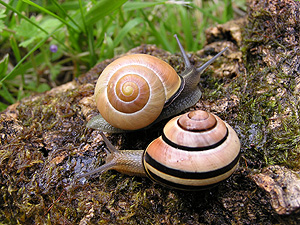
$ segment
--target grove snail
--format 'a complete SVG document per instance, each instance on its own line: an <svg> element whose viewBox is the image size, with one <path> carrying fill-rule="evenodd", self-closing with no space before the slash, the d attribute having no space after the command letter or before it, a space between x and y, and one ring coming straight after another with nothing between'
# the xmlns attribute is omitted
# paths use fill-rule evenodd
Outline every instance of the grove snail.
<svg viewBox="0 0 300 225"><path fill-rule="evenodd" d="M217 115L200 110L189 112L171 119L165 126L163 130L163 135L151 142L148 146L146 150L117 150L108 140L105 135L101 132L104 141L107 147L107 154L106 163L95 170L79 176L78 178L85 177L96 173L100 173L112 169L130 175L148 176L152 180L172 188L184 190L197 190L206 189L214 186L229 177L235 170L239 162L240 150L240 143L237 135L230 125L223 121Z"/></svg>
<svg viewBox="0 0 300 225"><path fill-rule="evenodd" d="M196 104L202 95L199 86L200 78L200 74L228 48L224 49L207 62L197 69L191 64L183 48L176 35L175 36L178 44L185 64L185 69L182 75L177 75L176 71L167 63L155 57L145 54L135 54L122 57L114 61L105 68L99 77L96 85L94 94L97 107L101 115L95 116L88 122L87 127L112 133L121 132L125 130L136 130L146 127L155 122L171 117Z"/></svg>

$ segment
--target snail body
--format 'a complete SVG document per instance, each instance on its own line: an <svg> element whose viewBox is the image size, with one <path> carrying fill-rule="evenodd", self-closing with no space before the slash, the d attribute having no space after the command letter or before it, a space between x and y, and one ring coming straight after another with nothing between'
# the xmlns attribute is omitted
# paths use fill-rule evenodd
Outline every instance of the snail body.
<svg viewBox="0 0 300 225"><path fill-rule="evenodd" d="M99 77L96 85L94 94L97 107L101 115L95 116L88 122L87 127L93 128L112 133L121 132L125 130L137 130L148 126L153 123L178 114L197 103L201 96L201 92L199 88L200 74L228 48L226 48L220 52L199 68L192 66L183 48L176 35L175 36L178 44L185 64L185 71L180 75L167 63L155 57L144 54L135 54L122 57L109 64L103 71Z"/></svg>
<svg viewBox="0 0 300 225"><path fill-rule="evenodd" d="M214 186L226 179L234 172L239 162L240 150L240 143L237 135L232 127L215 115L201 110L197 110L176 117L170 120L164 127L162 136L161 136L150 143L145 151L141 150L117 150L108 140L105 135L101 132L104 141L108 149L107 151L108 155L105 164L95 170L81 176L82 177L112 169L130 175L148 176L151 180L172 188L184 190L197 190L206 189Z"/></svg>

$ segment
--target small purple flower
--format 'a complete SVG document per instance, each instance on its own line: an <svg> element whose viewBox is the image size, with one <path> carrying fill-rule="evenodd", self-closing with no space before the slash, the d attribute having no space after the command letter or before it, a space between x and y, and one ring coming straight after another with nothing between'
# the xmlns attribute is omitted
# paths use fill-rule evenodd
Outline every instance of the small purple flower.
<svg viewBox="0 0 300 225"><path fill-rule="evenodd" d="M58 46L54 44L52 44L52 46L51 44L49 48L50 50L50 51L54 53L57 52L58 48Z"/></svg>

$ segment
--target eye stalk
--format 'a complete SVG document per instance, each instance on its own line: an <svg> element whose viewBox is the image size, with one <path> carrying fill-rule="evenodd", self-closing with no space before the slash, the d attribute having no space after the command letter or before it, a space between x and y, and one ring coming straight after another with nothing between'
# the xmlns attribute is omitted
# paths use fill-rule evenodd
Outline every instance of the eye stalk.
<svg viewBox="0 0 300 225"><path fill-rule="evenodd" d="M201 96L201 92L199 88L200 76L202 72L222 54L228 49L226 48L200 67L196 68L191 64L176 34L175 36L185 65L185 69L183 73L179 75L176 72L171 66L162 60L152 56L144 54L139 54L129 55L119 58L107 66L100 75L95 88L95 96L96 104L100 114L89 121L87 127L104 131L111 133L118 133L146 128L155 123L178 114L197 103Z"/></svg>

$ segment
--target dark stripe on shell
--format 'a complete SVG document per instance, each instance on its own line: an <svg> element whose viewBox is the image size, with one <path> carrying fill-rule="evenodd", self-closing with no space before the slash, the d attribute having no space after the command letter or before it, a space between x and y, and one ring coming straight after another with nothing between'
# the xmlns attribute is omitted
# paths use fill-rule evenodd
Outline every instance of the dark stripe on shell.
<svg viewBox="0 0 300 225"><path fill-rule="evenodd" d="M212 178L223 174L229 171L238 163L240 156L240 152L232 162L225 166L216 170L205 172L189 172L175 169L167 167L163 165L154 159L146 152L144 154L144 163L147 163L156 169L168 175L179 178L192 179L198 180ZM145 169L147 173L148 173L147 169Z"/></svg>
<svg viewBox="0 0 300 225"><path fill-rule="evenodd" d="M175 148L177 148L181 150L190 151L202 151L209 150L215 148L224 143L227 138L229 133L227 127L225 136L218 142L212 145L207 146L203 147L192 147L179 145L173 142L166 137L164 133L162 134L162 138L164 142L165 142L169 145Z"/></svg>
<svg viewBox="0 0 300 225"><path fill-rule="evenodd" d="M179 76L181 80L181 83L179 89L168 99L167 100L164 105L164 108L168 107L180 94L184 88L185 84L185 80L180 76Z"/></svg>
<svg viewBox="0 0 300 225"><path fill-rule="evenodd" d="M222 183L224 180L217 182L213 184L200 186L187 185L171 182L160 177L150 171L146 171L148 176L152 181L157 182L167 187L174 189L184 190L189 191L197 191L202 190L209 189L214 187L220 183Z"/></svg>

